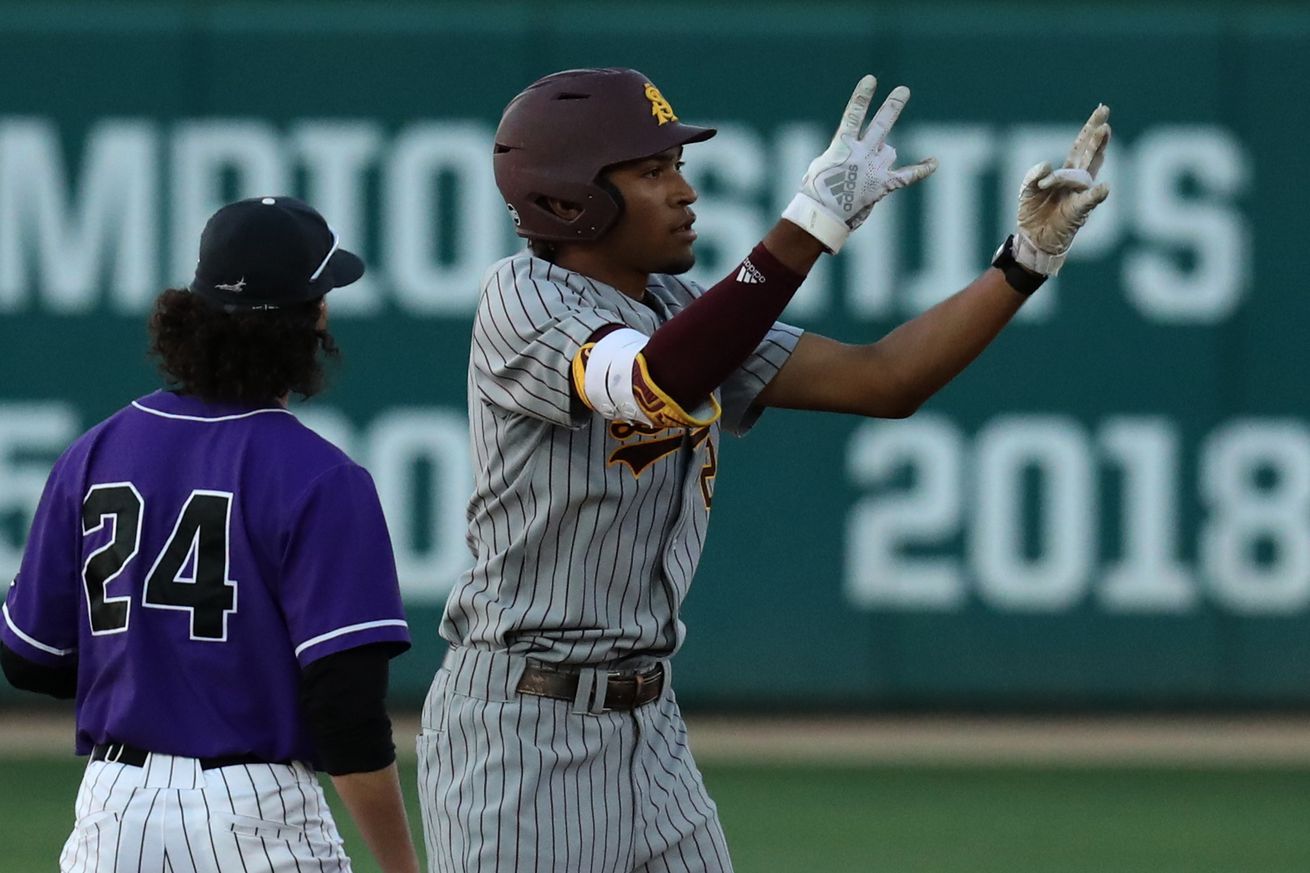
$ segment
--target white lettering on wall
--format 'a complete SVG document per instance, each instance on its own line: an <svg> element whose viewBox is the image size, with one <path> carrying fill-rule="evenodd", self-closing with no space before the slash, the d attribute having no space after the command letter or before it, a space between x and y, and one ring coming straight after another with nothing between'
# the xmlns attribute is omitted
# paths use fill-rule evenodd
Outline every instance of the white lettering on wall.
<svg viewBox="0 0 1310 873"><path fill-rule="evenodd" d="M459 119L418 121L389 134L373 119L299 119L283 127L257 119L193 119L167 127L153 121L106 119L89 127L77 160L65 153L57 124L48 119L0 116L0 312L84 313L106 305L123 312L143 312L162 284L186 283L193 272L201 227L212 210L233 198L274 193L300 194L317 206L370 268L361 285L334 303L338 315L382 317L392 306L417 317L467 318L475 306L480 277L489 264L519 247L492 177L490 125ZM840 256L820 260L786 313L798 321L849 313L865 320L902 321L962 288L983 270L998 243L1013 229L1018 180L1038 160L1061 163L1077 124L926 124L898 129L896 144L905 163L935 154L942 164L931 179L880 202ZM1119 257L1117 285L1141 317L1165 324L1211 324L1232 316L1252 282L1251 228L1242 203L1252 178L1249 154L1232 132L1215 126L1159 126L1111 146L1102 174L1113 193L1081 231L1069 258L1074 265ZM776 222L810 160L826 146L831 131L813 122L781 121L772 131L725 123L716 139L688 146L686 173L704 191L697 203L702 257L693 275L711 284ZM1058 316L1064 275L1021 309L1022 321L1046 321Z"/></svg>
<svg viewBox="0 0 1310 873"><path fill-rule="evenodd" d="M90 128L76 182L70 179L56 126L42 119L0 119L0 312L18 312L31 306L34 295L51 311L68 315L88 312L100 305L101 289L107 287L114 307L125 312L142 308L141 290L157 284L158 223L158 134L152 122L107 119Z"/></svg>

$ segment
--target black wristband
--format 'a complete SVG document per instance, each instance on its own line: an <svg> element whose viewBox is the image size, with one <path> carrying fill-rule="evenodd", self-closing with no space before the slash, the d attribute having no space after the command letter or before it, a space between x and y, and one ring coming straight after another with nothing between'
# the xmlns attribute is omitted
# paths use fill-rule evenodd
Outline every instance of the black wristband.
<svg viewBox="0 0 1310 873"><path fill-rule="evenodd" d="M1029 296L1039 288L1049 277L1031 272L1018 264L1013 255L1014 236L1010 235L1003 243L996 253L991 265L1003 272L1007 283L1017 292L1024 296Z"/></svg>

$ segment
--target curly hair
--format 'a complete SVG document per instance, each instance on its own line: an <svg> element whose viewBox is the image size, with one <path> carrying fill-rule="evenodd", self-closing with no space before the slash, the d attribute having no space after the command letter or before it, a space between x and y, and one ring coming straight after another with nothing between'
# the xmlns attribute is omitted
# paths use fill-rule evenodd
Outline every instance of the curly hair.
<svg viewBox="0 0 1310 873"><path fill-rule="evenodd" d="M272 310L225 312L185 290L169 289L160 294L147 324L151 339L150 350L170 387L212 401L257 404L272 402L293 392L307 398L321 391L324 381L324 357L337 359L340 351L330 333L317 327L320 316L320 300Z"/></svg>

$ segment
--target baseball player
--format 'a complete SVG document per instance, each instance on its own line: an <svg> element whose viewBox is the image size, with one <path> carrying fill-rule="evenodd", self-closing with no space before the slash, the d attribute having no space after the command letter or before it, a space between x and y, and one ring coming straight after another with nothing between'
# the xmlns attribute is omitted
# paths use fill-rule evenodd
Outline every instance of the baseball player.
<svg viewBox="0 0 1310 873"><path fill-rule="evenodd" d="M39 504L20 569L3 606L0 653L5 675L19 688L77 699L76 751L91 757L76 801L76 822L60 858L61 871L206 873L351 869L314 770L326 769L383 870L410 873L419 869L400 793L385 702L389 659L410 646L387 529L370 475L287 412L289 394L313 395L322 385L322 352L337 353L327 327L326 292L358 280L365 269L316 211L292 197L265 197L220 208L204 228L195 278L188 289L162 292L150 321L152 348L172 388L139 398L74 442L54 466Z"/></svg>
<svg viewBox="0 0 1310 873"><path fill-rule="evenodd" d="M493 159L497 184L528 249L487 270L472 335L467 391L477 484L469 508L469 542L475 559L450 596L440 630L451 647L425 701L419 745L420 795L432 871L726 871L732 868L717 814L688 748L686 729L670 684L669 660L685 636L678 614L699 558L714 493L720 431L744 435L770 405L896 418L908 415L976 357L1066 255L1077 229L1108 192L1094 181L1110 133L1104 106L1093 112L1063 167L1036 166L1023 182L1017 227L988 270L962 291L873 344L847 345L776 321L807 273L823 252L836 253L880 199L933 173L934 159L899 167L888 137L910 94L896 87L866 124L876 80L860 80L829 148L809 165L797 194L760 244L709 290L678 277L693 265L695 192L680 171L684 146L711 138L716 131L683 123L655 85L634 70L604 69L560 72L533 83L507 106L496 133Z"/></svg>

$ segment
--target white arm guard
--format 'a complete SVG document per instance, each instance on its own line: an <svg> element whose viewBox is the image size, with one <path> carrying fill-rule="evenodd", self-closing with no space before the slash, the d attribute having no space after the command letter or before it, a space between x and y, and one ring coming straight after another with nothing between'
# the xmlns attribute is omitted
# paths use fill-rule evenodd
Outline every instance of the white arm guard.
<svg viewBox="0 0 1310 873"><path fill-rule="evenodd" d="M591 348L580 387L582 401L606 419L629 421L652 425L635 398L632 374L636 358L650 338L635 329L621 328L603 337Z"/></svg>

